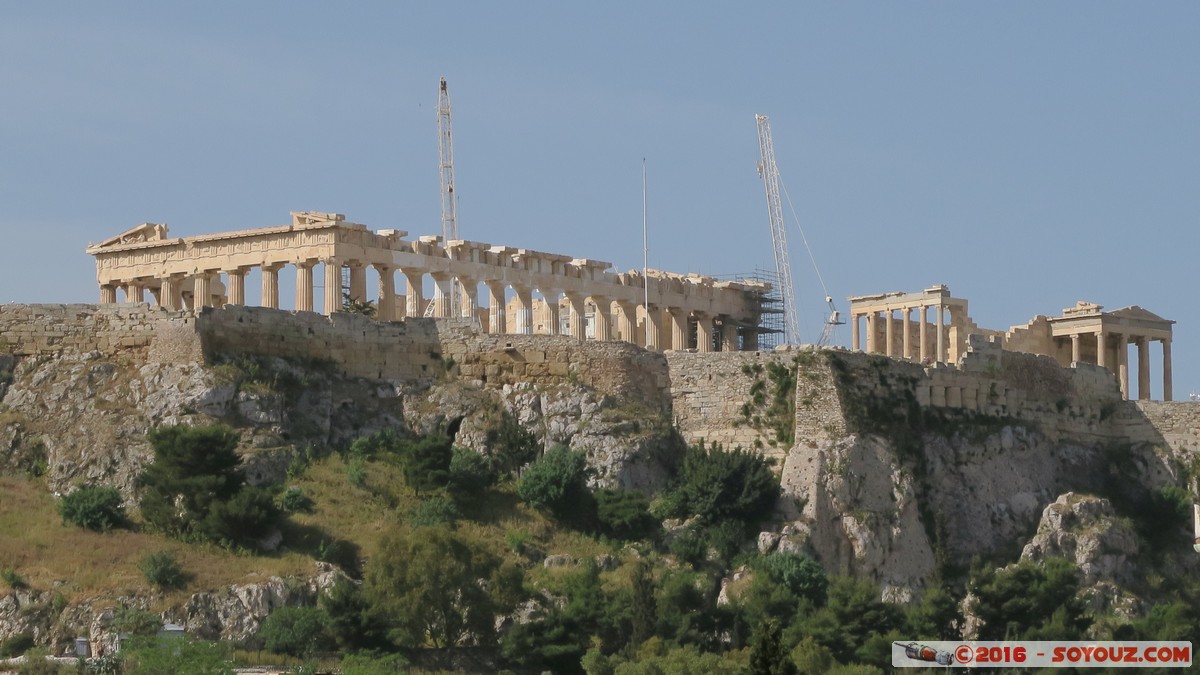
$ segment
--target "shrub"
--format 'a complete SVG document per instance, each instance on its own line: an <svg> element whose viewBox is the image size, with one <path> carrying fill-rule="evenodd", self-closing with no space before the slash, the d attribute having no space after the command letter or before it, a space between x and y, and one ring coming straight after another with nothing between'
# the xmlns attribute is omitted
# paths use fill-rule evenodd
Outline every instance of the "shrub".
<svg viewBox="0 0 1200 675"><path fill-rule="evenodd" d="M35 645L32 635L25 633L18 633L0 642L0 658L7 658L21 656Z"/></svg>
<svg viewBox="0 0 1200 675"><path fill-rule="evenodd" d="M13 569L9 568L0 570L0 579L1 577L12 590L20 590L28 587L23 578Z"/></svg>
<svg viewBox="0 0 1200 675"><path fill-rule="evenodd" d="M71 524L98 532L105 532L120 525L124 520L122 501L118 491L110 487L86 486L78 489L64 497L58 506L64 524Z"/></svg>
<svg viewBox="0 0 1200 675"><path fill-rule="evenodd" d="M309 513L313 511L314 504L311 498L304 494L302 488L295 486L291 486L280 496L280 508L284 511L291 513L302 512Z"/></svg>
<svg viewBox="0 0 1200 675"><path fill-rule="evenodd" d="M423 501L417 505L409 515L409 524L414 527L440 525L451 525L460 517L460 513L452 500L445 497L433 497Z"/></svg>
<svg viewBox="0 0 1200 675"><path fill-rule="evenodd" d="M363 460L356 457L350 461L346 469L346 474L348 482L353 486L359 488L366 488L367 473L365 464Z"/></svg>
<svg viewBox="0 0 1200 675"><path fill-rule="evenodd" d="M602 489L595 493L597 509L597 521L601 532L611 537L628 540L651 538L659 528L659 522L649 513L649 503L643 495L630 491Z"/></svg>
<svg viewBox="0 0 1200 675"><path fill-rule="evenodd" d="M513 474L537 458L538 453L542 446L535 434L525 428L512 415L504 414L498 427L488 432L485 439L495 463L497 470L505 474Z"/></svg>
<svg viewBox="0 0 1200 675"><path fill-rule="evenodd" d="M139 563L139 569L147 581L153 585L165 590L181 588L186 584L186 576L177 560L168 551L159 551L146 555Z"/></svg>
<svg viewBox="0 0 1200 675"><path fill-rule="evenodd" d="M805 555L787 552L775 552L762 557L757 564L758 568L799 597L805 598L817 607L825 605L829 581L824 569L813 559Z"/></svg>
<svg viewBox="0 0 1200 675"><path fill-rule="evenodd" d="M522 501L540 510L547 510L561 518L569 516L577 518L587 511L587 503L590 496L586 486L587 469L585 456L564 446L555 446L540 459L527 468L518 484L518 495Z"/></svg>
<svg viewBox="0 0 1200 675"><path fill-rule="evenodd" d="M448 486L452 492L462 496L474 496L491 486L495 481L495 473L488 458L472 450L454 446L449 466L448 479Z"/></svg>
<svg viewBox="0 0 1200 675"><path fill-rule="evenodd" d="M150 612L123 605L115 610L111 626L116 633L124 635L155 635L162 628L162 622L159 616Z"/></svg>
<svg viewBox="0 0 1200 675"><path fill-rule="evenodd" d="M701 443L688 449L674 487L662 502L666 515L680 517L697 515L707 522L734 519L753 524L770 513L780 493L779 481L761 456L741 450L726 451L717 444L707 448Z"/></svg>
<svg viewBox="0 0 1200 675"><path fill-rule="evenodd" d="M329 618L323 609L315 607L282 607L271 613L262 624L259 635L263 639L266 649L278 653L304 658L333 647L333 642L329 627Z"/></svg>
<svg viewBox="0 0 1200 675"><path fill-rule="evenodd" d="M215 502L202 522L199 531L205 539L231 548L241 545L251 545L267 536L278 522L280 514L269 491L264 488L246 486L228 500Z"/></svg>
<svg viewBox="0 0 1200 675"><path fill-rule="evenodd" d="M444 435L434 434L406 444L402 448L400 458L406 482L419 496L421 492L443 487L447 484L452 456L452 441Z"/></svg>

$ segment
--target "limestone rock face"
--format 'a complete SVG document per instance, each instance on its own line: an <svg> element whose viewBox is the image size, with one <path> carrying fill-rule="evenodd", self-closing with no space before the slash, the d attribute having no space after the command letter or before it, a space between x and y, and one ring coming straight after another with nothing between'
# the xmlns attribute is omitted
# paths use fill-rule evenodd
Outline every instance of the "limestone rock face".
<svg viewBox="0 0 1200 675"><path fill-rule="evenodd" d="M1074 562L1083 576L1082 585L1090 586L1102 581L1124 583L1132 581L1137 571L1133 563L1139 551L1138 538L1128 523L1118 518L1108 499L1070 492L1062 495L1043 510L1037 532L1023 550L1021 558L1041 562L1050 557L1062 557Z"/></svg>

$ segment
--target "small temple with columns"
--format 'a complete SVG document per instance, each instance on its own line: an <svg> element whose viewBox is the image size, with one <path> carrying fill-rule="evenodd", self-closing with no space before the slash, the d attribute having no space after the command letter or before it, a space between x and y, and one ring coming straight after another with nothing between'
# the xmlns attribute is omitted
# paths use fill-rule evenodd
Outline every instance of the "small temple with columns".
<svg viewBox="0 0 1200 675"><path fill-rule="evenodd" d="M1055 358L1062 366L1069 367L1074 363L1091 363L1112 371L1117 377L1123 396L1130 400L1129 345L1135 345L1137 353L1137 399L1150 400L1150 342L1161 342L1162 400L1172 401L1172 321L1136 306L1105 312L1100 305L1081 301L1054 317L1037 316L1028 323L1005 331L982 328L969 319L967 299L951 297L948 286L936 285L919 292L898 292L850 297L850 317L853 349L926 363L957 363L966 349L968 335L981 334L997 339L1005 350L1043 355ZM861 324L865 318L865 341Z"/></svg>
<svg viewBox="0 0 1200 675"><path fill-rule="evenodd" d="M367 301L367 269L373 269L377 275L376 318L387 321L411 317L459 318L476 322L486 332L568 334L580 339L622 339L653 350L737 351L758 349L764 298L771 285L753 281L724 281L698 274L678 274L654 270L614 273L607 262L463 240L444 242L438 235L407 239L406 231L385 229L376 232L334 213L292 212L292 224L181 238L171 238L166 225L146 223L85 249L96 261L101 303L147 301L146 295L164 309L199 311L203 306L246 305L248 276L259 278L261 307L280 308L280 274L289 265L296 275L294 310L330 313ZM425 299L426 278L432 281L433 298ZM397 279L404 284L402 293L397 293ZM319 305L314 291L321 289Z"/></svg>

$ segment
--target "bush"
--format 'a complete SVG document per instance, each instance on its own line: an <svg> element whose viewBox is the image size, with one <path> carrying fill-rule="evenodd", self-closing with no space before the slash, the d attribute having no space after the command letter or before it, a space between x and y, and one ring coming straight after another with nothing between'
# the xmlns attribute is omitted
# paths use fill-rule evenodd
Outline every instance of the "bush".
<svg viewBox="0 0 1200 675"><path fill-rule="evenodd" d="M142 490L140 505L143 516L153 528L182 539L209 541L231 547L252 543L261 538L279 520L279 513L269 495L261 488L249 488L238 468L241 460L235 451L238 441L237 434L225 426L189 427L174 426L155 429L147 436L155 450L155 460L138 478Z"/></svg>
<svg viewBox="0 0 1200 675"><path fill-rule="evenodd" d="M122 499L119 492L112 487L84 486L65 496L59 504L60 513L64 524L71 524L98 532L106 532L124 522Z"/></svg>
<svg viewBox="0 0 1200 675"><path fill-rule="evenodd" d="M424 491L445 487L448 481L452 454L452 442L447 436L434 434L409 443L403 446L400 457L406 483L419 495Z"/></svg>
<svg viewBox="0 0 1200 675"><path fill-rule="evenodd" d="M498 427L488 432L485 439L497 470L505 474L514 474L526 465L535 460L542 445L535 434L526 429L513 416L504 414Z"/></svg>
<svg viewBox="0 0 1200 675"><path fill-rule="evenodd" d="M32 635L25 633L18 633L0 642L0 658L8 658L20 656L33 647L35 643Z"/></svg>
<svg viewBox="0 0 1200 675"><path fill-rule="evenodd" d="M409 524L414 527L441 525L452 525L460 516L458 509L453 501L445 497L433 497L423 501L417 505L409 515Z"/></svg>
<svg viewBox="0 0 1200 675"><path fill-rule="evenodd" d="M365 464L363 460L356 457L349 462L346 469L346 474L348 482L353 486L359 488L366 488L367 473Z"/></svg>
<svg viewBox="0 0 1200 675"><path fill-rule="evenodd" d="M775 552L762 557L757 564L758 568L799 597L805 598L817 607L825 605L829 583L828 578L821 565L808 556L789 552Z"/></svg>
<svg viewBox="0 0 1200 675"><path fill-rule="evenodd" d="M659 522L649 513L649 503L643 495L630 491L601 489L594 494L597 507L597 520L601 533L617 539L632 540L651 538L656 534L659 528Z"/></svg>
<svg viewBox="0 0 1200 675"><path fill-rule="evenodd" d="M139 563L139 569L150 584L165 590L182 588L186 583L186 576L176 559L168 551L159 551L146 555Z"/></svg>
<svg viewBox="0 0 1200 675"><path fill-rule="evenodd" d="M711 523L732 518L752 525L771 512L780 493L779 481L761 456L741 450L725 451L716 443L710 449L701 443L688 449L675 484L663 501L664 515L678 517L696 515Z"/></svg>
<svg viewBox="0 0 1200 675"><path fill-rule="evenodd" d="M0 570L0 579L3 579L10 588L14 590L20 590L28 587L27 584L21 576L13 569L9 568Z"/></svg>
<svg viewBox="0 0 1200 675"><path fill-rule="evenodd" d="M309 513L313 511L314 505L312 499L307 496L300 487L292 486L287 489L280 497L280 507L284 512L295 513L300 512Z"/></svg>
<svg viewBox="0 0 1200 675"><path fill-rule="evenodd" d="M262 624L259 635L263 639L266 649L278 653L304 658L333 648L333 642L329 628L329 619L324 610L316 607L282 607L271 613Z"/></svg>
<svg viewBox="0 0 1200 675"><path fill-rule="evenodd" d="M143 636L156 635L161 628L163 624L159 616L150 612L123 605L115 610L111 626L114 632L123 635Z"/></svg>
<svg viewBox="0 0 1200 675"><path fill-rule="evenodd" d="M448 486L451 491L458 495L472 498L495 483L496 476L489 459L472 450L459 447L454 447L449 465Z"/></svg>
<svg viewBox="0 0 1200 675"><path fill-rule="evenodd" d="M555 446L540 459L527 468L518 484L518 495L522 501L539 510L547 510L559 517L578 517L587 511L587 501L590 496L586 486L587 469L585 456L564 446Z"/></svg>

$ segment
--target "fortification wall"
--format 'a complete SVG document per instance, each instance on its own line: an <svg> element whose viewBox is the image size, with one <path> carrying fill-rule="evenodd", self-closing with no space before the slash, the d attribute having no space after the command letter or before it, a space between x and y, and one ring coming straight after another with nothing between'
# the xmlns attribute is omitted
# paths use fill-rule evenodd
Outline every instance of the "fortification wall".
<svg viewBox="0 0 1200 675"><path fill-rule="evenodd" d="M202 358L201 344L195 330L195 320L190 314L153 309L147 304L120 305L54 304L0 305L0 351L7 351L22 356L46 356L69 353L136 351L152 362L199 362Z"/></svg>

